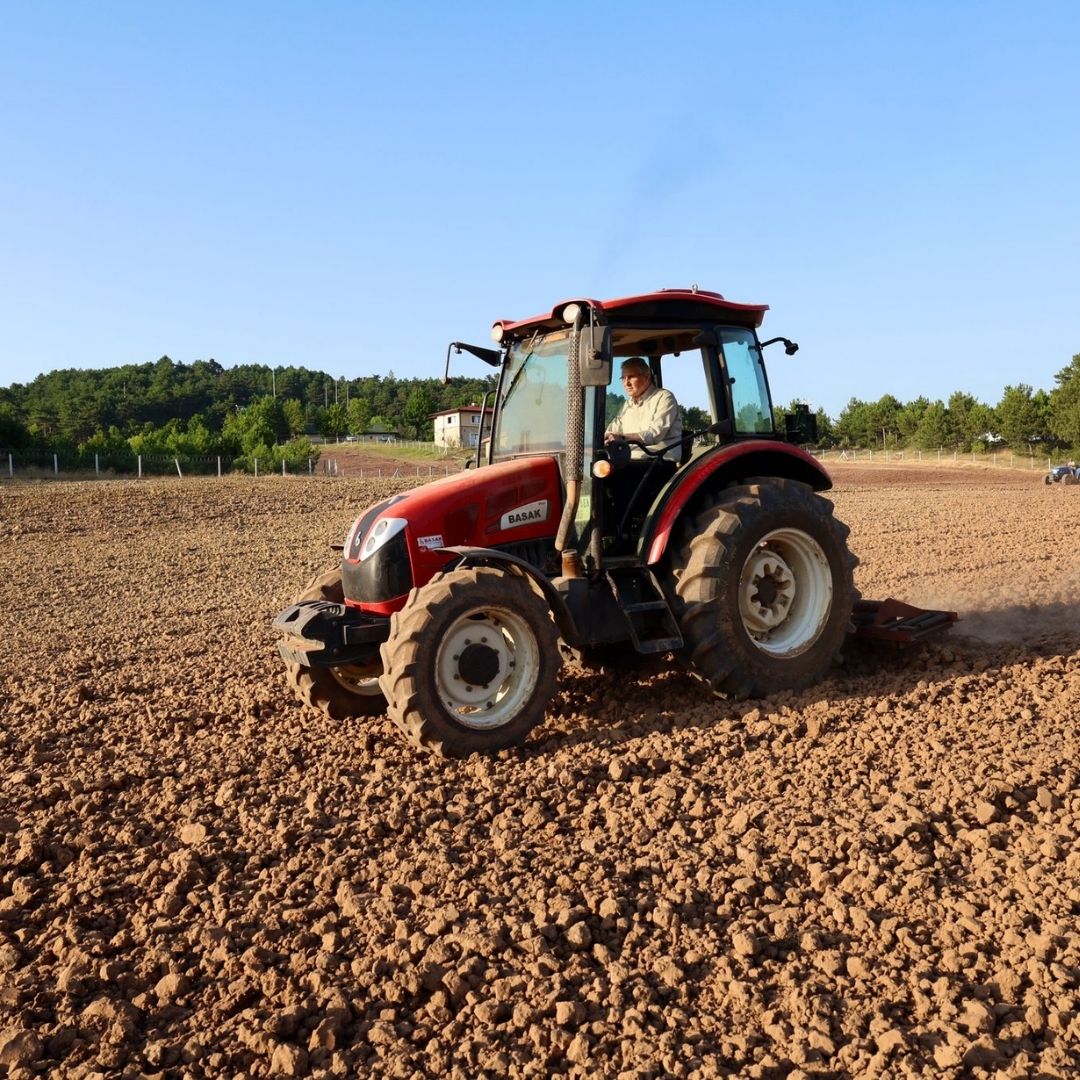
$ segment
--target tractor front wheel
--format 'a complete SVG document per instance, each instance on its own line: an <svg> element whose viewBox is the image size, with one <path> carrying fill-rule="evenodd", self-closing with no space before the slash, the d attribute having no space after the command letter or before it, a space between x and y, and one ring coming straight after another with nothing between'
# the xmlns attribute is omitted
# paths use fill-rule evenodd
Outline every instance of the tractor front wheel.
<svg viewBox="0 0 1080 1080"><path fill-rule="evenodd" d="M852 574L857 561L847 548L848 528L832 516L832 504L803 483L772 478L731 488L693 522L673 560L675 606L685 641L685 656L692 668L715 689L741 699L809 686L823 677L844 639L856 596Z"/></svg>
<svg viewBox="0 0 1080 1080"><path fill-rule="evenodd" d="M388 702L388 713L413 744L447 757L464 757L474 752L489 752L520 744L540 721L555 690L560 661L557 633L548 606L523 578L488 568L467 568L446 572L411 593L404 608L391 617L390 637L381 647L384 672L379 683Z"/></svg>
<svg viewBox="0 0 1080 1080"><path fill-rule="evenodd" d="M302 701L320 710L334 720L344 720L354 716L377 716L386 713L386 701L379 686L380 665L377 661L369 665L348 664L331 667L310 667L286 661L286 678ZM344 599L340 569L330 569L313 579L296 601L323 600L340 604Z"/></svg>

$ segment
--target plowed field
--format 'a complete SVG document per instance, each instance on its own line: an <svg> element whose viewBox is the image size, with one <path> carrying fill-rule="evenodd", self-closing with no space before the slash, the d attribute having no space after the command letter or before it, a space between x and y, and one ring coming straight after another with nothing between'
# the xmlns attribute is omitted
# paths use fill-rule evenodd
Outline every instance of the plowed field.
<svg viewBox="0 0 1080 1080"><path fill-rule="evenodd" d="M337 724L293 701L276 655L271 619L326 564L358 508L412 481L282 478L0 485L0 634L6 655L0 689L0 1068L12 1076L761 1077L840 1076L1075 1076L1080 1068L1080 494L1025 472L838 469L834 501L862 561L855 578L864 595L958 608L964 621L946 638L907 651L854 649L819 688L753 703L709 698L688 674L657 662L593 674L567 667L548 719L521 752L448 763L409 749L385 719Z"/></svg>

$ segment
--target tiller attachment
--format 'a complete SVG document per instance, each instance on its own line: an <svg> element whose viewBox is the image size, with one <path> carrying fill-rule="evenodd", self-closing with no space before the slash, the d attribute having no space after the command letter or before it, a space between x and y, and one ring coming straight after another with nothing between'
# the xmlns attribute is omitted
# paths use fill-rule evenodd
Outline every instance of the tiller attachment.
<svg viewBox="0 0 1080 1080"><path fill-rule="evenodd" d="M952 626L959 618L957 612L922 609L891 598L883 601L859 600L852 611L850 634L856 637L878 639L904 643L916 641Z"/></svg>

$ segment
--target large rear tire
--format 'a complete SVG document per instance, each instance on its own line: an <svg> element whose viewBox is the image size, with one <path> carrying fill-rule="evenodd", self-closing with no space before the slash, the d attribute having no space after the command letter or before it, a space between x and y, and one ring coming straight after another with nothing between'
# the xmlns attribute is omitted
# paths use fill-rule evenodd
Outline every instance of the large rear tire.
<svg viewBox="0 0 1080 1080"><path fill-rule="evenodd" d="M384 672L379 682L388 703L388 714L414 744L446 757L464 757L475 752L489 752L520 744L541 720L555 691L560 662L557 633L548 606L522 577L487 568L449 570L411 593L404 608L391 617L390 637L381 647Z"/></svg>
<svg viewBox="0 0 1080 1080"><path fill-rule="evenodd" d="M340 721L356 716L377 716L386 713L386 702L378 683L382 665L376 661L370 665L349 664L332 667L310 667L286 661L286 678L302 701L318 709L331 718ZM330 569L313 579L296 601L313 600L325 600L335 603L343 603L344 597L340 569Z"/></svg>
<svg viewBox="0 0 1080 1080"><path fill-rule="evenodd" d="M847 548L848 528L833 516L831 503L801 482L771 478L730 488L693 521L672 561L675 606L685 642L683 657L713 688L737 698L758 697L784 690L801 689L820 680L841 648L857 596L852 576L857 560Z"/></svg>

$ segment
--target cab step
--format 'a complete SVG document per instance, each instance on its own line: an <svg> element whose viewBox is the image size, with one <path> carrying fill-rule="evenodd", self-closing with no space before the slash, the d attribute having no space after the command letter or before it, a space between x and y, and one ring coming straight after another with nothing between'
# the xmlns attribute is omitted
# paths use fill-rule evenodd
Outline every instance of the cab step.
<svg viewBox="0 0 1080 1080"><path fill-rule="evenodd" d="M654 575L648 568L638 566L631 568L611 568L604 573L615 599L627 622L632 643L636 651L643 654L663 653L683 647L683 638L671 609Z"/></svg>

